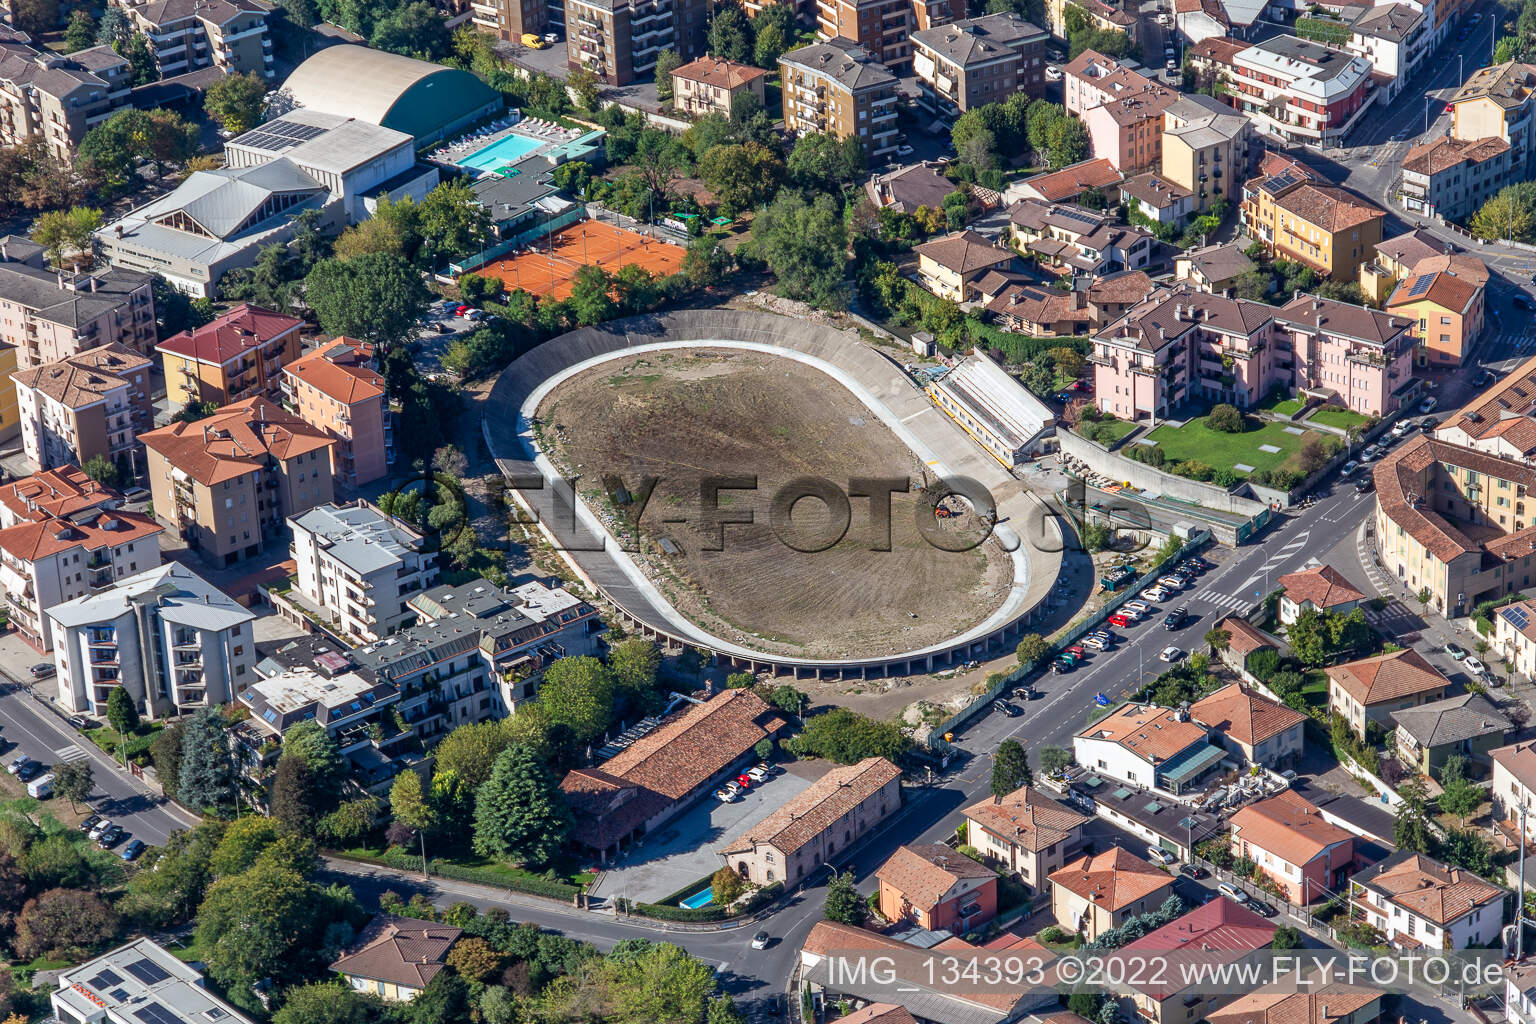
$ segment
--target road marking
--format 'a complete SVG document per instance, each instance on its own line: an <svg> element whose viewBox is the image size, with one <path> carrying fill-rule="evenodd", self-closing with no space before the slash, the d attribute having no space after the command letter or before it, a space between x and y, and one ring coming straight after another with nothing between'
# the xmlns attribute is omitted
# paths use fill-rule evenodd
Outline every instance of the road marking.
<svg viewBox="0 0 1536 1024"><path fill-rule="evenodd" d="M61 762L69 762L83 760L88 758L87 752L77 745L73 744L59 748L55 748L53 752L59 758Z"/></svg>

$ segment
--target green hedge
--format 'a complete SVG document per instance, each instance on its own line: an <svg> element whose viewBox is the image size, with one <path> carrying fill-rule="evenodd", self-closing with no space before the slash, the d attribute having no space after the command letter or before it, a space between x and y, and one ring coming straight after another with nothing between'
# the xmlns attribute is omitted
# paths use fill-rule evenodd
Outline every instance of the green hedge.
<svg viewBox="0 0 1536 1024"><path fill-rule="evenodd" d="M748 916L756 912L782 895L784 888L782 883L776 882L757 890L737 911L729 911L725 908L717 906L689 909L676 906L645 903L636 903L631 908L635 914L656 919L680 922L710 922ZM690 890L682 890L686 896Z"/></svg>
<svg viewBox="0 0 1536 1024"><path fill-rule="evenodd" d="M563 882L553 881L535 876L521 877L509 877L492 869L468 867L440 860L434 860L430 862L431 874L446 878L483 884L512 891L553 898L568 902L581 892L580 888Z"/></svg>
<svg viewBox="0 0 1536 1024"><path fill-rule="evenodd" d="M694 895L703 889L712 887L713 873L704 876L694 881L670 894L655 901L655 905L668 906L680 903L682 899Z"/></svg>

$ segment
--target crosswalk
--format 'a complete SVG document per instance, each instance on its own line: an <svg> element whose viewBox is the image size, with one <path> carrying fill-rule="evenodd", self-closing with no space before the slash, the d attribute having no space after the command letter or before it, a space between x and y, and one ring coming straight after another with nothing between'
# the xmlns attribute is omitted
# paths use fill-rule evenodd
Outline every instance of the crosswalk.
<svg viewBox="0 0 1536 1024"><path fill-rule="evenodd" d="M72 744L59 748L55 748L53 752L61 763L83 760L88 757L86 751L76 744Z"/></svg>
<svg viewBox="0 0 1536 1024"><path fill-rule="evenodd" d="M1253 606L1254 602L1234 595L1205 592L1197 595L1198 598L1219 608L1228 609L1238 615L1245 615Z"/></svg>
<svg viewBox="0 0 1536 1024"><path fill-rule="evenodd" d="M1532 328L1519 335L1509 334L1503 335L1500 339L1504 346L1513 351L1523 354L1536 351L1536 328Z"/></svg>
<svg viewBox="0 0 1536 1024"><path fill-rule="evenodd" d="M1262 578L1283 564L1297 552L1305 547L1310 536L1310 529L1298 534L1282 547L1237 588L1239 592L1246 593Z"/></svg>

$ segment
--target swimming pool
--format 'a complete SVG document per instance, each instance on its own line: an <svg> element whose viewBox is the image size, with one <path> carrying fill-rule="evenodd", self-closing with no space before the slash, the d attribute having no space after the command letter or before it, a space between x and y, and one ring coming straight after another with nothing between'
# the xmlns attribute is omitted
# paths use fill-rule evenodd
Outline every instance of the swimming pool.
<svg viewBox="0 0 1536 1024"><path fill-rule="evenodd" d="M708 905L713 902L712 888L707 888L692 896L680 901L680 906L689 909L699 909Z"/></svg>
<svg viewBox="0 0 1536 1024"><path fill-rule="evenodd" d="M546 144L543 140L534 139L514 132L506 135L495 142L456 161L456 165L482 171L490 171L505 165L514 163Z"/></svg>

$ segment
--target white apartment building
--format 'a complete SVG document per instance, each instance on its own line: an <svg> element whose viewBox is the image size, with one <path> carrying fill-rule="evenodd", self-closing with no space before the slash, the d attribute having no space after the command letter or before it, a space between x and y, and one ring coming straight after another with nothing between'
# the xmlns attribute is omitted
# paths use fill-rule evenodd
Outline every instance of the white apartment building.
<svg viewBox="0 0 1536 1024"><path fill-rule="evenodd" d="M1197 784L1218 767L1226 752L1210 743L1208 728L1190 719L1189 712L1127 702L1076 733L1072 744L1077 763L1098 773L1150 789L1158 789L1177 794Z"/></svg>
<svg viewBox="0 0 1536 1024"><path fill-rule="evenodd" d="M255 679L256 650L252 628L256 615L178 562L117 581L112 587L45 609L53 632L60 703L71 712L103 716L110 691L121 684L148 718L190 713L202 707L225 705Z"/></svg>
<svg viewBox="0 0 1536 1024"><path fill-rule="evenodd" d="M247 1017L205 987L202 975L150 939L142 937L62 973L50 998L52 1013L61 1024L251 1024Z"/></svg>
<svg viewBox="0 0 1536 1024"><path fill-rule="evenodd" d="M1454 950L1495 945L1504 923L1506 890L1460 868L1452 867L1410 850L1401 850L1351 878L1352 902L1365 911L1366 920L1384 934L1390 944L1405 950L1432 949Z"/></svg>
<svg viewBox="0 0 1536 1024"><path fill-rule="evenodd" d="M158 539L164 528L152 518L139 513L107 508L97 505L59 516L47 515L0 529L0 585L10 620L22 638L42 652L53 649L54 636L47 610L79 597L100 592L127 577L161 565Z"/></svg>
<svg viewBox="0 0 1536 1024"><path fill-rule="evenodd" d="M1404 83L1419 71L1426 56L1432 48L1432 18L1422 11L1403 3L1386 3L1368 9L1359 15L1350 26L1350 40L1344 45L1351 54L1368 59L1379 76L1387 76L1390 80L1383 85L1383 103L1398 96Z"/></svg>
<svg viewBox="0 0 1536 1024"><path fill-rule="evenodd" d="M357 644L369 644L414 622L416 615L406 604L412 595L438 582L437 553L425 549L424 536L364 500L347 505L323 504L287 520L294 537L289 551L297 565L297 593L343 637Z"/></svg>
<svg viewBox="0 0 1536 1024"><path fill-rule="evenodd" d="M1245 48L1234 55L1230 66L1224 69L1234 98L1258 130L1292 144L1329 146L1338 145L1361 118L1374 97L1371 61L1355 54L1291 36L1278 36Z"/></svg>

